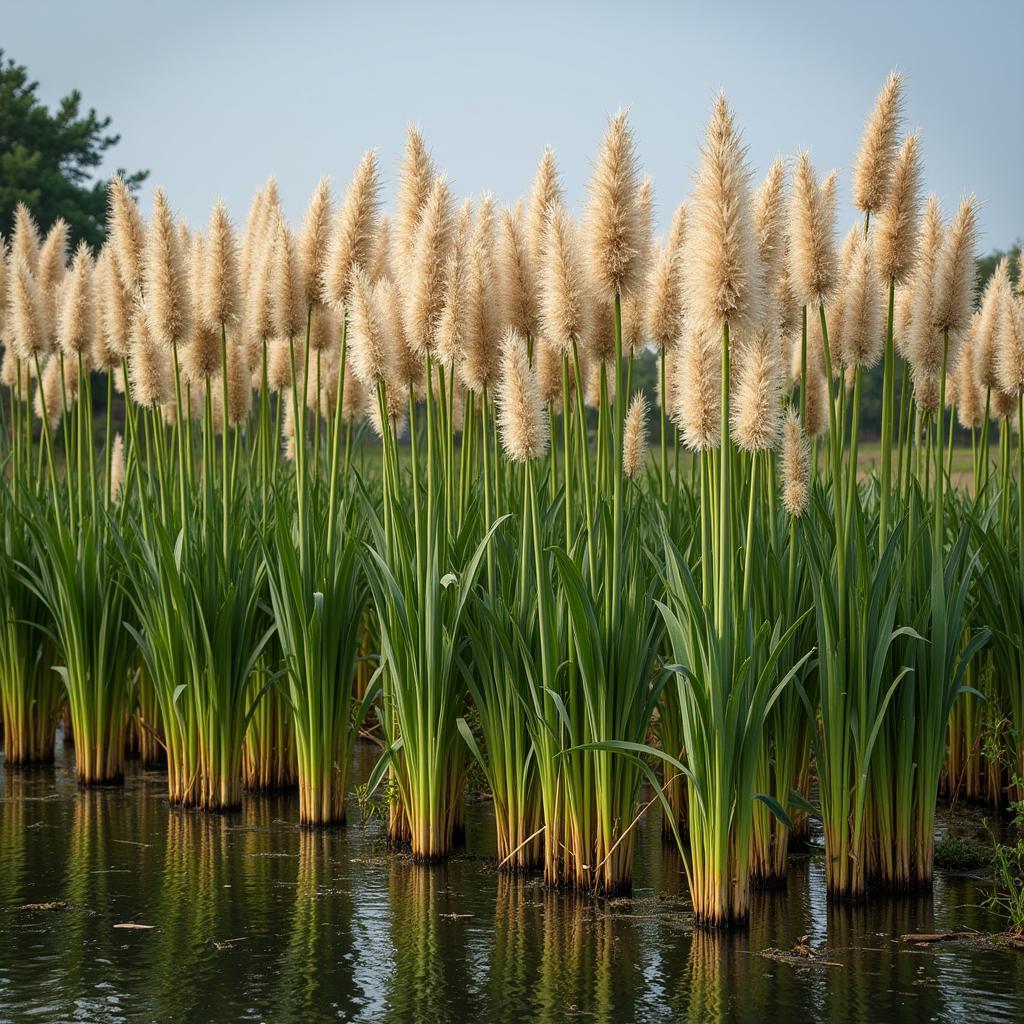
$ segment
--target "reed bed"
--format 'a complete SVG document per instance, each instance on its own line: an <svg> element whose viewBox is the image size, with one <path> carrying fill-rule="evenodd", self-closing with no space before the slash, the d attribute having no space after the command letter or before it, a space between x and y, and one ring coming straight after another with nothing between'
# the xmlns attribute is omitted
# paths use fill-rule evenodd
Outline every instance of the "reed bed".
<svg viewBox="0 0 1024 1024"><path fill-rule="evenodd" d="M755 184L740 129L723 94L714 99L692 189L655 240L655 199L625 113L610 118L579 217L567 207L554 153L546 150L523 200L503 209L489 193L462 201L412 128L388 213L377 153L368 151L338 201L322 179L299 226L288 224L274 179L258 192L240 230L219 201L201 231L180 221L161 190L145 215L119 178L111 182L108 241L67 255L67 226L58 221L44 234L21 206L2 249L3 429L0 674L7 763L47 761L63 700L69 702L79 781L85 786L121 780L129 721L139 746L165 753L170 803L224 812L240 805L244 788L298 787L304 826L343 824L350 760L361 730L378 737L382 753L367 788L387 794L389 838L423 862L445 858L462 839L462 794L471 760L478 762L494 801L500 868L542 872L547 883L607 895L630 888L635 821L653 807L681 852L697 921L710 928L747 921L752 886L785 886L791 840L821 818L830 897L929 885L939 790L996 803L1020 799L1024 783L1024 527L1021 520L1024 288L1003 265L975 296L976 200L968 195L953 212L924 197L922 139L903 130L903 83L894 73L882 87L853 165L852 194L862 217L837 241L838 173L815 168L808 152L776 161ZM862 473L860 406L881 363L881 460ZM967 437L972 453L971 487L953 486L952 445ZM657 395L640 390L638 364L655 358Z"/></svg>

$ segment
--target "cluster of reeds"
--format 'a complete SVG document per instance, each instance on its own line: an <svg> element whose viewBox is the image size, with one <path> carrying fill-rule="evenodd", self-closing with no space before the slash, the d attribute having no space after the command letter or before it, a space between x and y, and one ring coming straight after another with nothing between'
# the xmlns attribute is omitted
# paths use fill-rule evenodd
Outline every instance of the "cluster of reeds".
<svg viewBox="0 0 1024 1024"><path fill-rule="evenodd" d="M23 206L3 248L4 483L0 580L7 610L0 654L7 760L46 760L63 697L70 703L79 779L88 785L121 778L127 725L165 749L170 802L218 811L239 805L243 789L298 784L304 824L341 823L353 744L368 719L383 739L370 791L389 779L389 836L423 861L445 857L462 836L462 795L470 757L478 760L494 800L501 867L542 870L547 883L612 894L630 886L636 819L657 803L680 847L698 921L712 927L747 919L751 885L785 885L790 837L821 815L831 895L930 883L936 800L949 746L948 780L988 769L994 792L1024 788L1024 536L1020 508L1024 298L1003 264L975 310L975 200L966 198L948 223L934 198L922 204L920 138L902 133L900 77L883 87L854 167L854 198L864 217L836 244L838 173L820 176L807 153L775 162L755 189L740 132L724 96L715 99L691 193L656 241L653 184L642 174L626 114L610 119L579 220L567 209L553 152L545 151L527 197L504 209L488 194L461 202L411 128L392 213L384 214L377 154L365 155L339 204L322 180L297 231L288 224L273 179L258 193L241 232L218 202L204 231L183 224L159 190L147 219L119 179L110 186L109 241L66 260L66 227L58 221L43 239ZM881 362L882 448L878 467L860 459L862 389ZM970 486L954 486L954 420L972 439ZM650 349L657 360L657 410L637 384ZM985 721L1005 722L982 758ZM94 425L93 394L106 389L106 416Z"/></svg>

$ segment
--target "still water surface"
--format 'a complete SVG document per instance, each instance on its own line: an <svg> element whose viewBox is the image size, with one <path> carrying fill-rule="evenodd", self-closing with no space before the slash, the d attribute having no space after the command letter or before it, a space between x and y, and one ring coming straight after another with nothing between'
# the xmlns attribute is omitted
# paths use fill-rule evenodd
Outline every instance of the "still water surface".
<svg viewBox="0 0 1024 1024"><path fill-rule="evenodd" d="M512 878L496 873L489 805L471 802L467 810L467 851L444 865L423 869L386 850L377 821L360 828L354 806L349 828L319 835L298 829L295 796L248 797L241 813L217 817L167 809L162 774L130 768L125 788L79 791L71 771L71 752L60 752L56 768L0 772L0 1021L171 1021L560 1022L771 1022L1024 1021L1024 957L974 941L923 947L899 943L900 934L997 926L980 904L985 889L973 879L939 875L933 894L833 909L826 904L820 855L796 862L787 893L755 893L749 930L727 937L693 935L680 861L663 843L655 815L641 827L632 899L601 901L548 892L534 878ZM819 959L791 964L762 955L767 947L788 951L802 941ZM356 775L365 777L377 754L368 745L359 749ZM59 904L57 909L26 909L25 904Z"/></svg>

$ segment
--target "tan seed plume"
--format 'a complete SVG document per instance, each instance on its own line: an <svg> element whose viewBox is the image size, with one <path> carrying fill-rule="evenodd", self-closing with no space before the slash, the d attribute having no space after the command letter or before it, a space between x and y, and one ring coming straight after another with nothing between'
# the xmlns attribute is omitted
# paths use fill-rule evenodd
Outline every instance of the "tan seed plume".
<svg viewBox="0 0 1024 1024"><path fill-rule="evenodd" d="M130 389L132 401L144 408L157 408L173 397L168 364L164 351L154 344L149 334L147 317L137 309L132 316L132 344L128 361Z"/></svg>
<svg viewBox="0 0 1024 1024"><path fill-rule="evenodd" d="M270 270L270 284L275 332L281 338L304 338L307 321L306 291L303 279L301 265L295 240L282 215L277 210L273 230L273 255Z"/></svg>
<svg viewBox="0 0 1024 1024"><path fill-rule="evenodd" d="M799 414L795 409L789 408L786 413L783 425L780 470L783 505L792 516L799 517L806 511L809 499L810 470L809 447L801 428Z"/></svg>
<svg viewBox="0 0 1024 1024"><path fill-rule="evenodd" d="M308 310L321 302L321 286L326 267L328 250L331 243L331 211L332 203L330 178L324 175L319 181L309 201L299 233L297 247L301 278L303 284L305 305Z"/></svg>
<svg viewBox="0 0 1024 1024"><path fill-rule="evenodd" d="M240 277L237 246L234 230L222 201L218 199L212 210L203 257L200 302L201 315L208 325L219 328L223 325L233 324L240 315Z"/></svg>
<svg viewBox="0 0 1024 1024"><path fill-rule="evenodd" d="M629 406L624 424L623 447L623 472L628 479L636 479L642 472L645 464L648 446L647 423L649 411L649 402L642 391L637 391Z"/></svg>
<svg viewBox="0 0 1024 1024"><path fill-rule="evenodd" d="M684 335L680 348L676 370L676 388L679 401L678 420L683 441L693 451L701 452L717 448L721 443L721 343L716 334L690 328Z"/></svg>
<svg viewBox="0 0 1024 1024"><path fill-rule="evenodd" d="M77 248L63 289L58 320L58 341L65 354L73 356L79 353L88 353L91 348L95 329L94 318L94 291L92 259L86 244L82 241Z"/></svg>
<svg viewBox="0 0 1024 1024"><path fill-rule="evenodd" d="M111 235L115 262L124 289L131 298L140 293L143 283L143 264L146 239L146 231L141 213L123 178L115 174L108 189L108 229Z"/></svg>
<svg viewBox="0 0 1024 1024"><path fill-rule="evenodd" d="M549 146L544 151L538 165L531 191L529 202L527 232L527 242L534 267L539 267L547 244L549 220L555 209L563 204L563 191L561 187L554 152Z"/></svg>
<svg viewBox="0 0 1024 1024"><path fill-rule="evenodd" d="M914 264L918 221L920 213L922 172L919 135L915 132L906 138L895 160L888 197L879 211L873 229L876 260L881 281L900 285L909 280Z"/></svg>
<svg viewBox="0 0 1024 1024"><path fill-rule="evenodd" d="M639 194L640 180L633 136L626 114L621 110L610 121L598 155L590 182L587 208L584 226L589 274L594 287L606 295L627 294L642 284L646 251Z"/></svg>
<svg viewBox="0 0 1024 1024"><path fill-rule="evenodd" d="M836 289L838 271L834 235L834 210L829 191L820 187L808 153L803 151L797 158L790 208L790 279L797 302L815 311L820 304L827 304Z"/></svg>
<svg viewBox="0 0 1024 1024"><path fill-rule="evenodd" d="M509 329L501 343L501 369L498 379L496 396L499 434L507 457L514 462L525 462L539 457L546 451L548 438L548 422L534 372L528 363L525 339Z"/></svg>
<svg viewBox="0 0 1024 1024"><path fill-rule="evenodd" d="M131 338L130 325L131 305L116 266L113 250L105 243L97 263L95 282L96 300L105 347L120 358L127 357Z"/></svg>
<svg viewBox="0 0 1024 1024"><path fill-rule="evenodd" d="M399 176L399 186L394 221L394 235L401 272L405 273L414 250L420 219L435 184L435 173L432 160L419 130L410 125L407 129L407 137L405 153Z"/></svg>
<svg viewBox="0 0 1024 1024"><path fill-rule="evenodd" d="M418 397L424 392L424 366L419 356L408 343L405 333L400 288L388 278L382 278L373 286L373 301L382 325L388 348L387 355L387 379L390 387L395 381L408 393Z"/></svg>
<svg viewBox="0 0 1024 1024"><path fill-rule="evenodd" d="M152 215L146 230L143 266L143 283L148 334L152 344L170 347L187 338L190 322L189 282L179 236L170 207L162 189L157 189L154 195Z"/></svg>
<svg viewBox="0 0 1024 1024"><path fill-rule="evenodd" d="M349 295L347 302L350 313L348 344L353 373L375 397L377 385L388 377L388 340L378 305L374 301L371 284L364 270L357 265L353 269Z"/></svg>
<svg viewBox="0 0 1024 1024"><path fill-rule="evenodd" d="M958 421L963 429L970 430L983 426L985 412L985 403L984 396L978 383L975 368L975 350L980 311L977 311L973 316L960 354L960 358L955 372L956 386L956 405Z"/></svg>
<svg viewBox="0 0 1024 1024"><path fill-rule="evenodd" d="M535 335L537 331L537 315L533 269L525 237L521 204L517 204L514 209L503 208L500 216L496 268L502 322L505 327L510 327L524 335Z"/></svg>
<svg viewBox="0 0 1024 1024"><path fill-rule="evenodd" d="M976 286L977 203L972 195L963 199L945 236L936 267L935 298L932 320L936 332L949 334L949 365L955 365L958 347L973 312Z"/></svg>
<svg viewBox="0 0 1024 1024"><path fill-rule="evenodd" d="M48 339L45 331L42 304L36 280L24 258L19 257L14 263L8 290L8 328L10 332L10 340L19 359L29 363L48 352Z"/></svg>
<svg viewBox="0 0 1024 1024"><path fill-rule="evenodd" d="M378 218L373 241L368 272L374 284L383 277L390 277L394 279L396 275L392 249L392 232L391 221L387 214L383 214Z"/></svg>
<svg viewBox="0 0 1024 1024"><path fill-rule="evenodd" d="M866 124L862 141L853 172L853 191L855 204L860 210L872 213L882 208L890 192L892 169L895 157L896 139L902 119L902 78L898 72L891 72L881 90Z"/></svg>
<svg viewBox="0 0 1024 1024"><path fill-rule="evenodd" d="M701 162L688 208L684 265L684 284L687 297L687 313L697 325L720 333L724 322L740 332L757 319L759 303L755 236L747 154L724 96L717 97L701 151Z"/></svg>
<svg viewBox="0 0 1024 1024"><path fill-rule="evenodd" d="M986 285L979 309L973 337L975 373L979 386L984 393L999 388L998 362L998 338L1005 298L1011 287L1008 262L1005 256L997 265Z"/></svg>
<svg viewBox="0 0 1024 1024"><path fill-rule="evenodd" d="M780 344L773 327L763 327L758 329L744 349L734 400L732 428L733 441L741 448L748 451L768 450L775 447L781 426L781 403L783 372Z"/></svg>
<svg viewBox="0 0 1024 1024"><path fill-rule="evenodd" d="M180 368L186 380L195 385L205 385L206 380L219 375L222 363L222 341L220 324L214 325L201 315L193 319L187 345L180 350L179 359ZM193 307L197 312L201 309L202 297L208 262L208 241L198 232L191 239L189 258L189 283Z"/></svg>
<svg viewBox="0 0 1024 1024"><path fill-rule="evenodd" d="M578 345L588 330L588 302L585 278L575 228L564 208L558 205L552 211L547 227L547 236L542 251L539 296L540 329L548 342L560 354L571 354L574 341Z"/></svg>
<svg viewBox="0 0 1024 1024"><path fill-rule="evenodd" d="M757 251L757 260L760 273L760 289L767 309L771 311L771 302L776 284L784 269L786 253L786 221L787 205L785 165L781 159L775 159L757 193L754 206L754 223Z"/></svg>
<svg viewBox="0 0 1024 1024"><path fill-rule="evenodd" d="M915 368L933 372L941 365L943 341L934 324L933 313L936 304L938 267L945 231L937 198L929 196L919 234L917 249L918 256L912 283L912 300L910 326L906 348L908 359Z"/></svg>
<svg viewBox="0 0 1024 1024"><path fill-rule="evenodd" d="M436 179L423 208L408 261L409 269L407 279L403 282L405 331L409 343L421 357L433 348L434 337L444 298L444 281L447 258L452 240L453 217L451 192L445 177L441 176Z"/></svg>
<svg viewBox="0 0 1024 1024"><path fill-rule="evenodd" d="M389 272L389 222L384 222L378 227L381 188L376 150L369 150L362 158L349 185L335 219L328 252L322 272L321 291L324 302L339 310L343 305L354 265L358 264L367 269L372 282Z"/></svg>
<svg viewBox="0 0 1024 1024"><path fill-rule="evenodd" d="M997 343L996 373L1000 391L1018 398L1024 392L1024 302L1016 295L1008 291L1003 295L1003 311L1000 321Z"/></svg>
<svg viewBox="0 0 1024 1024"><path fill-rule="evenodd" d="M11 236L11 250L10 257L13 264L17 264L19 260L23 261L33 275L37 270L42 242L38 226L29 209L23 202L19 201L16 205Z"/></svg>
<svg viewBox="0 0 1024 1024"><path fill-rule="evenodd" d="M661 350L670 349L678 342L682 328L683 306L681 283L682 266L679 250L667 243L658 246L651 271L646 308L647 321L646 326L647 333L654 345Z"/></svg>
<svg viewBox="0 0 1024 1024"><path fill-rule="evenodd" d="M882 354L885 327L881 285L874 262L874 251L868 237L859 231L853 246L843 294L842 331L843 362L846 366L869 368L877 363Z"/></svg>
<svg viewBox="0 0 1024 1024"><path fill-rule="evenodd" d="M111 451L109 491L111 501L115 503L120 501L124 482L125 474L124 445L122 436L120 432L115 434Z"/></svg>

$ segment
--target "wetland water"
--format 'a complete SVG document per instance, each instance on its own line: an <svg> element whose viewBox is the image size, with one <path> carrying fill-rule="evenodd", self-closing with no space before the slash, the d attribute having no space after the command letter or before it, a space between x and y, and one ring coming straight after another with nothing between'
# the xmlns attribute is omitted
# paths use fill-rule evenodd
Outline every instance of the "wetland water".
<svg viewBox="0 0 1024 1024"><path fill-rule="evenodd" d="M445 1021L774 1022L1019 1021L1024 1019L1024 956L976 940L920 946L898 942L900 934L998 926L981 904L987 884L938 871L934 893L845 908L826 905L822 857L813 853L796 861L786 893L754 893L750 929L725 937L693 935L679 857L663 844L656 814L642 821L632 898L603 901L547 892L535 878L511 878L496 872L489 803L468 803L466 851L441 866L421 868L386 849L379 821L361 827L354 805L349 828L318 835L297 828L297 796L248 796L238 814L215 816L167 809L164 777L131 764L124 789L78 790L71 769L72 753L58 742L58 764L54 768L13 771L0 767L0 1021L189 1021ZM365 777L377 754L368 743L358 750L355 777ZM792 952L793 963L763 955L769 947Z"/></svg>

